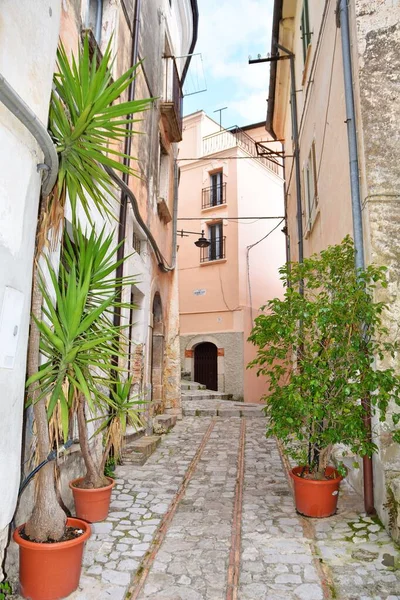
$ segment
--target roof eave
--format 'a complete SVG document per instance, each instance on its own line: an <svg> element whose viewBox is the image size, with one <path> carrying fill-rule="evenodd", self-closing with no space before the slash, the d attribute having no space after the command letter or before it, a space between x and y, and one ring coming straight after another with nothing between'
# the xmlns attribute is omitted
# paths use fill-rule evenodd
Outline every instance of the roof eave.
<svg viewBox="0 0 400 600"><path fill-rule="evenodd" d="M266 129L275 140L277 137L273 128L273 124L275 104L276 85L278 61L277 60L270 62L270 77L269 82L268 105L265 126ZM277 56L278 52L277 47L279 40L279 27L282 15L283 0L275 0L274 5L271 42L271 57Z"/></svg>

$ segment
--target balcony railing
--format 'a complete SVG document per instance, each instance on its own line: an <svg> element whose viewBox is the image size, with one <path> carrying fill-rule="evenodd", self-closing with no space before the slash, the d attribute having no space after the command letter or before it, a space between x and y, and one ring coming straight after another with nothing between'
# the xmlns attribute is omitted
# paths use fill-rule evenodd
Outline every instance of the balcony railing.
<svg viewBox="0 0 400 600"><path fill-rule="evenodd" d="M178 142L182 140L182 103L183 97L180 80L174 58L167 57L163 59L164 61L164 84L163 95L160 107L161 113L171 142Z"/></svg>
<svg viewBox="0 0 400 600"><path fill-rule="evenodd" d="M226 181L225 183L205 188L202 189L202 209L208 208L221 205L226 204Z"/></svg>
<svg viewBox="0 0 400 600"><path fill-rule="evenodd" d="M226 237L224 236L219 238L209 239L211 243L210 247L200 249L200 262L202 263L214 261L224 259L226 258Z"/></svg>
<svg viewBox="0 0 400 600"><path fill-rule="evenodd" d="M271 160L267 158L258 156L255 140L248 135L245 131L236 126L210 135L203 138L203 155L211 154L236 147L243 149L247 153L276 174L281 175L281 167Z"/></svg>

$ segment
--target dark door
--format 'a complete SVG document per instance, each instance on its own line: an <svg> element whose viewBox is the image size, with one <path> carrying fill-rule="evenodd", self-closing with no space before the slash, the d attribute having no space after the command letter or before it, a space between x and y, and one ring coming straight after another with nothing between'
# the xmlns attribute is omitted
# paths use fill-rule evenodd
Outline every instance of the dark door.
<svg viewBox="0 0 400 600"><path fill-rule="evenodd" d="M205 342L196 346L194 351L195 373L195 381L202 384L206 385L207 389L218 391L217 366L217 347L213 344L209 342Z"/></svg>

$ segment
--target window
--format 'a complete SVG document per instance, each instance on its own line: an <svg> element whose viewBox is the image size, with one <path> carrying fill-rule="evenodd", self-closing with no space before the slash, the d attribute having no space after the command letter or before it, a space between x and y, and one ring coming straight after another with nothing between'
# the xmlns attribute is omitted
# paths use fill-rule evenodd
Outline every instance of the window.
<svg viewBox="0 0 400 600"><path fill-rule="evenodd" d="M317 177L316 163L315 142L313 142L306 162L303 169L305 201L306 207L307 230L310 231L316 216L318 204Z"/></svg>
<svg viewBox="0 0 400 600"><path fill-rule="evenodd" d="M160 142L160 151L159 174L159 197L161 198L168 204L169 191L170 177L170 158L168 153L161 141Z"/></svg>
<svg viewBox="0 0 400 600"><path fill-rule="evenodd" d="M225 258L225 238L223 235L223 226L222 221L208 226L208 238L210 242L210 246L206 248L201 248L200 262L206 262L223 259Z"/></svg>
<svg viewBox="0 0 400 600"><path fill-rule="evenodd" d="M305 63L306 61L308 48L311 43L311 35L309 19L309 11L308 0L304 0L302 12L301 17L301 34L303 54L303 62Z"/></svg>
<svg viewBox="0 0 400 600"><path fill-rule="evenodd" d="M138 235L134 232L133 231L132 238L132 246L135 251L140 255L141 249L141 240Z"/></svg>
<svg viewBox="0 0 400 600"><path fill-rule="evenodd" d="M223 174L222 170L210 175L210 206L215 206L219 205L223 203Z"/></svg>

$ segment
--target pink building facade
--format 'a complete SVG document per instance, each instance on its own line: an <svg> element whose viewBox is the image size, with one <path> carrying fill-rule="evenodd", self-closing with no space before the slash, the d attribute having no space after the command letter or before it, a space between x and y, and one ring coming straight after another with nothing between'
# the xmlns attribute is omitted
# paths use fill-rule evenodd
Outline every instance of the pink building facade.
<svg viewBox="0 0 400 600"><path fill-rule="evenodd" d="M265 380L257 377L255 371L245 368L255 354L255 348L248 341L254 319L268 299L283 295L278 269L285 261L285 238L283 234L283 181L280 167L272 161L257 157L255 142L266 140L268 135L263 124L227 130L223 129L201 110L184 118L183 139L179 148L180 183L179 188L178 231L204 232L205 236L211 243L208 248L198 248L193 243L198 238L191 234L178 239L181 366L184 376L204 384L209 388L231 394L234 399L257 403L266 391Z"/></svg>

